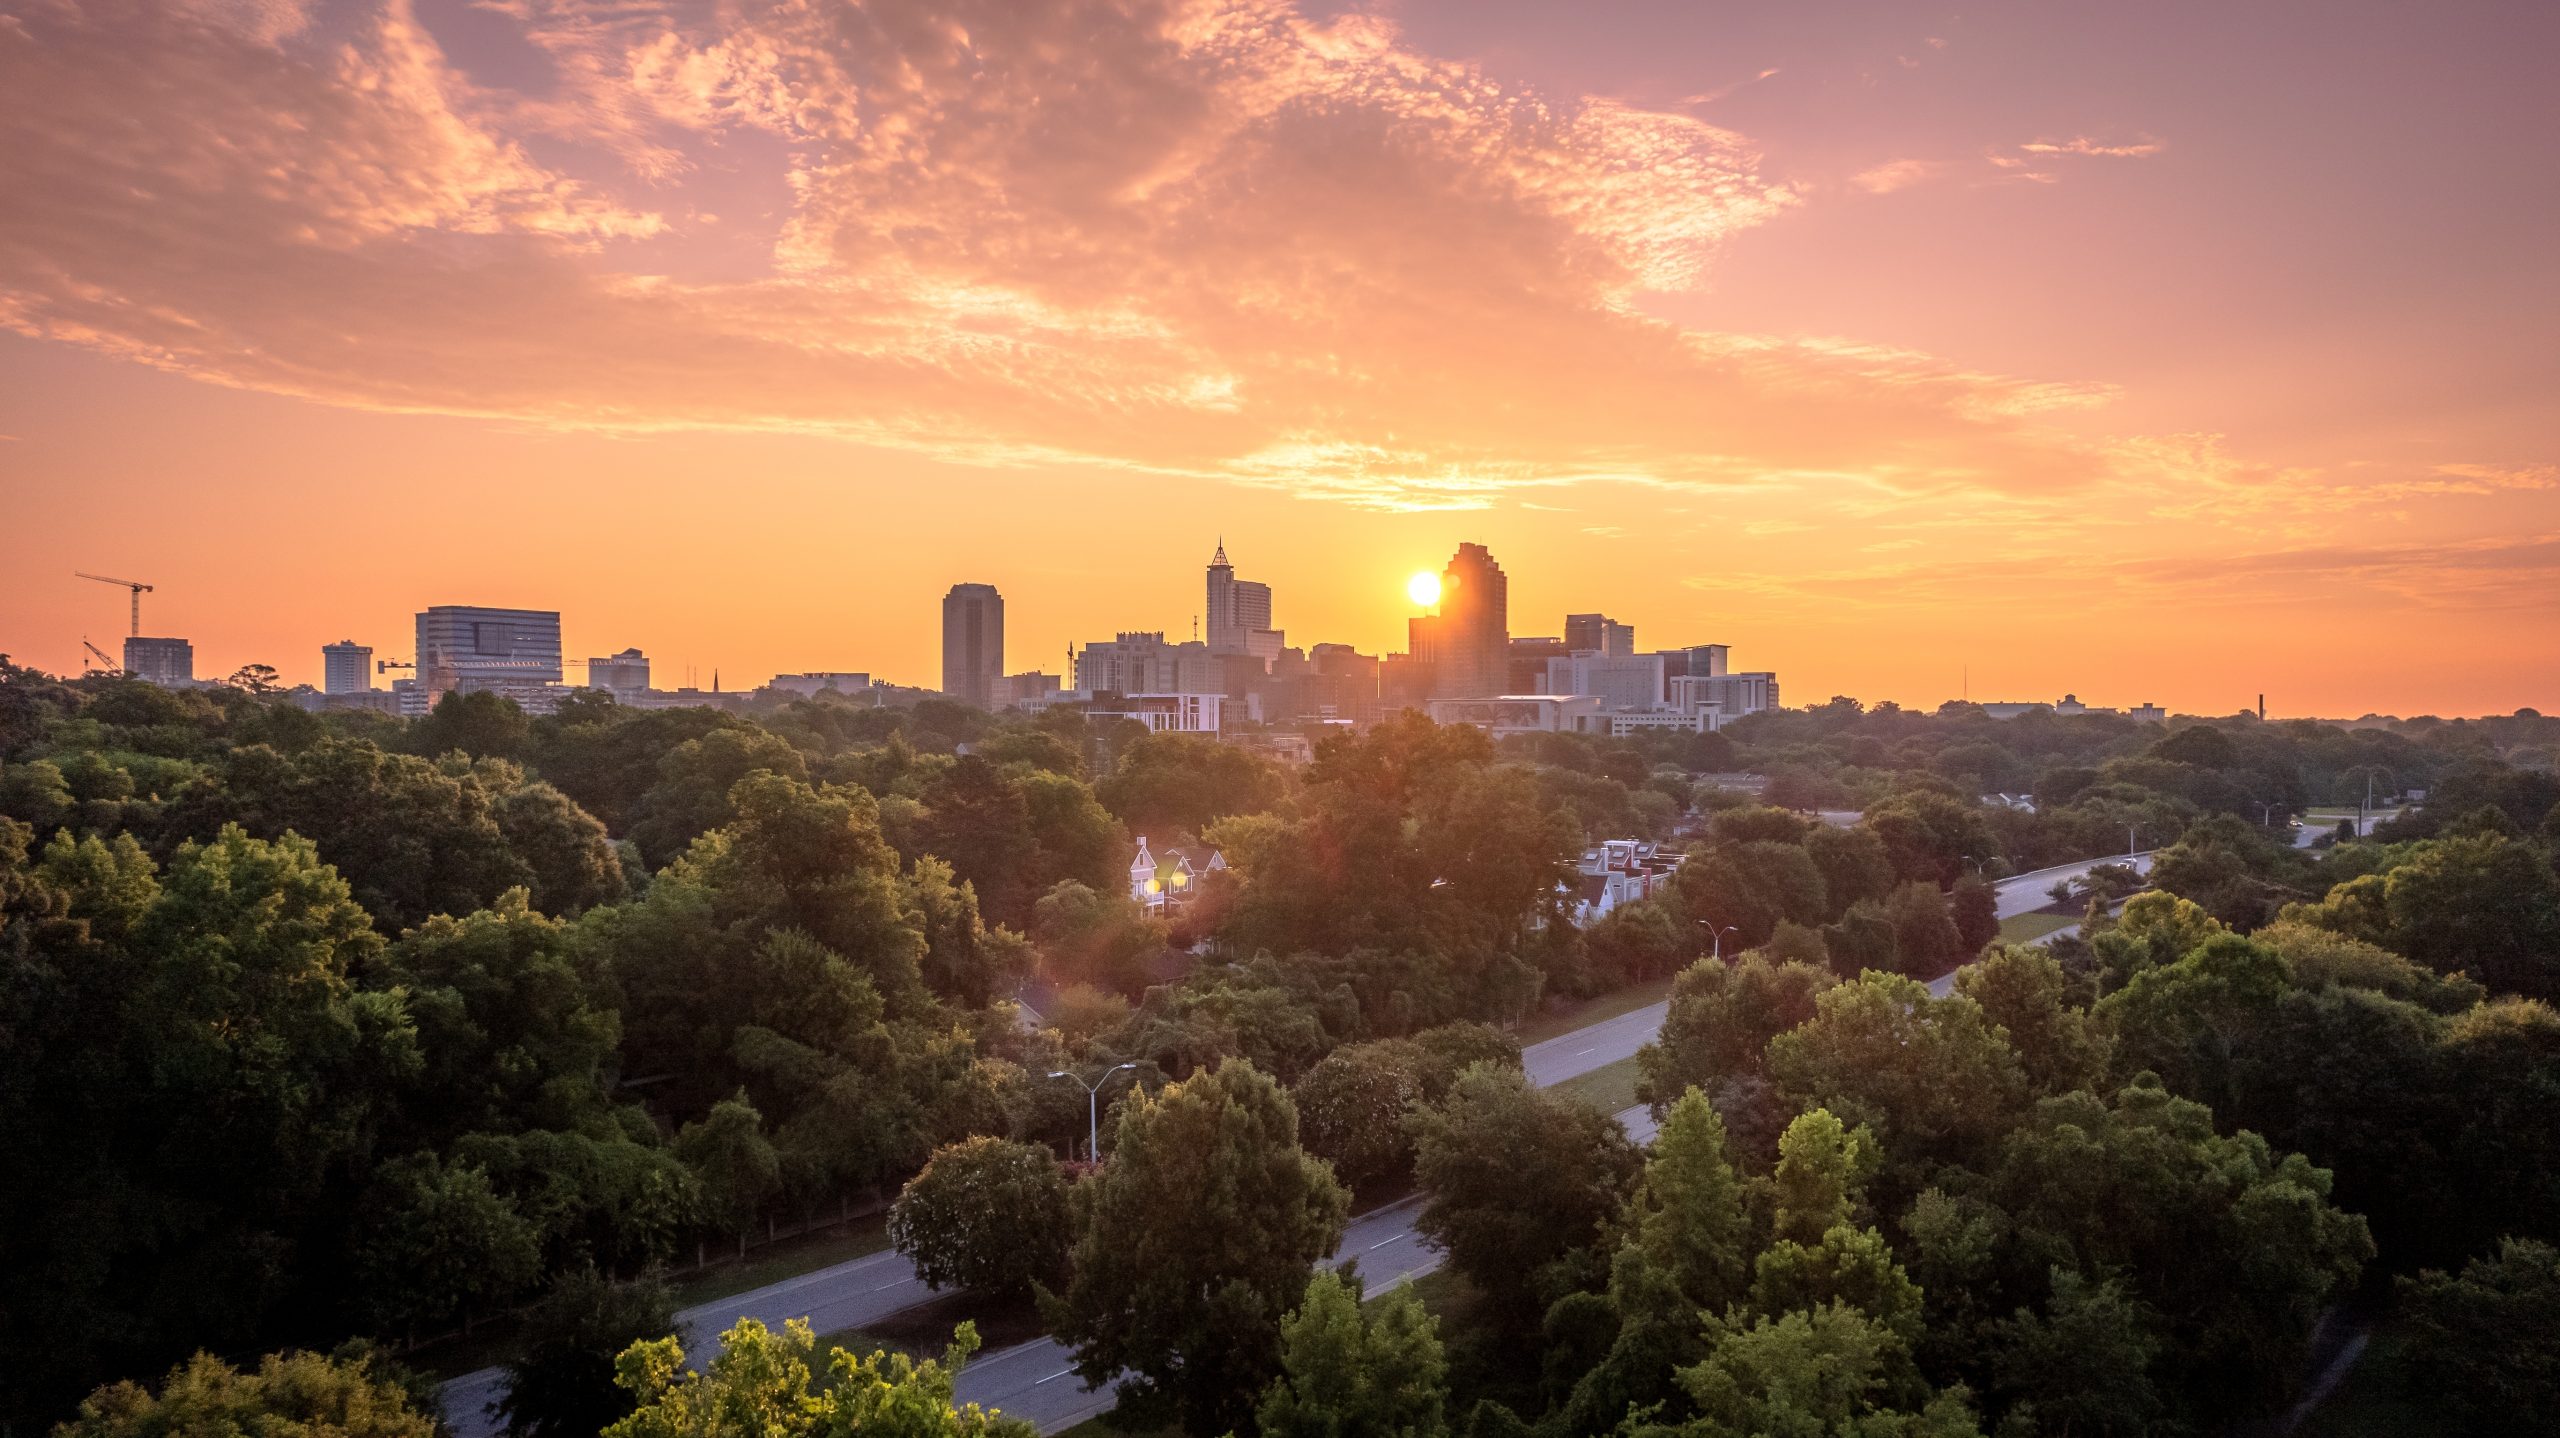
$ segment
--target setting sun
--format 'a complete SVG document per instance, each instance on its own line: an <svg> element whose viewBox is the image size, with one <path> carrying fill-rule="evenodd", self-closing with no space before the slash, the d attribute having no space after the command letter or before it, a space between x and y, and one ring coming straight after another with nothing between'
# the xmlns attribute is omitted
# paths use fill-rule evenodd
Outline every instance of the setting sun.
<svg viewBox="0 0 2560 1438"><path fill-rule="evenodd" d="M1438 575L1426 571L1416 573L1408 580L1407 591L1409 597L1415 605L1426 609L1436 605L1441 598L1441 582Z"/></svg>

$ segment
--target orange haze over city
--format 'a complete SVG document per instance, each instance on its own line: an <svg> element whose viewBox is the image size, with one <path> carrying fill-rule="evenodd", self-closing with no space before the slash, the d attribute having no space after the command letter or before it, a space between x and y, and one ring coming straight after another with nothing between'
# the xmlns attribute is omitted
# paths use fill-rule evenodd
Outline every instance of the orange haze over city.
<svg viewBox="0 0 2560 1438"><path fill-rule="evenodd" d="M937 684L941 595L962 580L1004 592L1008 670L1061 670L1068 646L1135 629L1189 636L1213 546L1273 591L1288 643L1402 649L1410 578L1478 541L1505 567L1513 635L1560 634L1568 610L1632 622L1641 648L1727 643L1736 668L1779 672L1788 702L2080 699L2194 712L2473 714L2560 703L2560 116L2548 94L2560 9L2546 3L1804 4L813 0L0 0L0 652L60 672L127 633L128 595L74 570L144 581L143 633L191 638L200 676L259 662L316 682L322 644L346 638L404 658L415 610L446 603L559 609L572 657L643 648L664 687L831 669Z"/></svg>

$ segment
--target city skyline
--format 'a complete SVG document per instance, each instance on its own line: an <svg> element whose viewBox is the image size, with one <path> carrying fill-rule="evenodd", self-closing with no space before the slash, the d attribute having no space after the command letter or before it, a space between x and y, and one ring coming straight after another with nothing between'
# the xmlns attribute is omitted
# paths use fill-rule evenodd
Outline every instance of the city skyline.
<svg viewBox="0 0 2560 1438"><path fill-rule="evenodd" d="M2539 4L1969 9L1609 6L1605 24L1526 4L966 8L965 45L898 2L871 8L877 32L811 33L794 6L677 4L603 25L580 0L492 8L453 0L12 0L0 52L0 183L25 201L0 214L0 501L27 532L70 537L84 565L153 582L154 633L191 636L207 673L255 661L314 678L304 616L386 649L417 605L468 596L614 619L572 650L642 646L702 675L855 663L924 683L933 672L928 596L967 571L1015 595L1020 663L1131 622L1187 628L1194 548L1223 531L1284 592L1290 631L1391 650L1403 578L1471 539L1506 557L1522 614L1605 610L1649 633L1743 632L1807 694L1931 703L1959 692L2144 694L2190 711L2474 713L2560 703L2559 291L2543 249L2560 207L2537 60L2560 41L2560 12ZM116 634L110 596L16 564L0 575L0 648L62 672ZM1007 97L1056 92L1092 108L1036 126ZM1051 68L1069 49L1117 59L1090 88ZM424 515L470 517L469 544L438 544ZM938 109L916 97L965 78L971 103Z"/></svg>
<svg viewBox="0 0 2560 1438"><path fill-rule="evenodd" d="M879 683L921 692L941 693L992 709L1004 709L1010 698L1001 692L1003 678L1017 670L1036 678L1045 663L1061 663L1069 689L1075 688L1073 669L1082 663L1071 654L1104 641L1100 633L1068 641L1065 654L1020 654L1006 631L1013 598L999 582L963 581L950 584L928 629L932 652L926 657L934 672L908 676L874 664L858 673L866 681L876 672ZM1684 637L1666 648L1656 634L1649 649L1636 648L1635 626L1598 612L1561 612L1554 615L1533 614L1512 623L1508 615L1497 615L1493 625L1507 628L1513 682L1495 683L1481 693L1546 693L1544 680L1520 682L1521 644L1551 643L1558 661L1567 655L1680 655L1715 651L1713 674L1723 674L1725 643ZM1980 690L1970 665L1959 673L1959 691L1911 702L1894 695L1870 695L1836 687L1815 695L1811 686L1790 685L1789 698L1800 707L1840 693L1869 704L1889 702L1927 710L1952 700L1984 703L1999 711L2016 712L2039 705L2078 703L2077 688L2089 688L2100 704L2150 712L2163 710L2152 689L2136 685L2120 693L2098 686L2069 682L2051 694L2015 688ZM644 644L627 645L612 657L616 665L636 663L645 688L652 664L661 691L717 689L743 694L772 679L789 680L797 687L812 687L802 682L852 672L785 663L769 671L758 663L731 667L726 685L719 684L720 662L668 658ZM1288 646L1302 656L1314 656L1318 649L1352 651L1373 665L1386 658L1414 659L1417 640L1425 645L1443 617L1443 603L1458 591L1444 588L1430 605L1400 591L1394 602L1405 608L1399 640L1373 646L1317 635L1301 638ZM985 682L993 687L986 697L954 691L951 684L953 606L965 596L992 604L995 638L992 652L981 651ZM234 664L220 658L198 665L191 682L211 685L242 664L264 664L276 670L278 681L287 687L306 686L319 694L348 692L332 683L342 647L362 652L368 665L382 646L368 646L352 638L312 646L321 657L306 676L294 664L254 658ZM1441 573L1427 566L1407 577L1414 581L1429 579L1444 584L1460 565L1485 565L1494 579L1498 597L1513 578L1483 544L1459 540ZM1219 653L1208 641L1208 612L1217 606L1221 574L1231 586L1239 584L1221 537L1207 567L1210 588L1189 618L1201 627L1195 646ZM559 654L591 652L595 645L578 636L585 633L571 611L539 611L553 628L552 649ZM401 633L419 632L434 613L457 612L510 615L530 612L503 607L446 604L413 609L400 625ZM1193 636L1160 624L1154 631L1115 625L1107 632L1120 638L1152 638L1176 644ZM2172 702L2165 711L2202 714L2237 713L2265 704L2265 694L2247 696L2227 709L2189 708ZM2263 717L2347 719L2388 711L2286 713L2278 706ZM555 680L566 690L585 688L616 689L615 683L562 677ZM1258 604L1270 605L1272 584L1249 583ZM138 641L147 645L191 645L192 635ZM395 657L385 659L380 668L415 671L415 662ZM389 674L369 675L376 690L388 696L393 690ZM1540 674L1548 673L1549 660L1540 656L1531 665ZM1578 647L1573 639L1596 639L1603 649ZM605 631L617 631L611 620L588 621ZM30 662L25 656L6 650L0 652L18 663ZM60 672L76 675L87 666L74 666ZM1496 608L1507 609L1507 600L1496 597ZM2425 711L2410 710L2394 717L2410 717ZM1426 656L1422 661L1426 675L1433 667ZM864 655L853 655L852 662L868 663ZM589 661L580 660L570 667L585 669ZM2442 711L2444 717L2459 717L2452 711ZM1558 677L1576 671L1556 670Z"/></svg>

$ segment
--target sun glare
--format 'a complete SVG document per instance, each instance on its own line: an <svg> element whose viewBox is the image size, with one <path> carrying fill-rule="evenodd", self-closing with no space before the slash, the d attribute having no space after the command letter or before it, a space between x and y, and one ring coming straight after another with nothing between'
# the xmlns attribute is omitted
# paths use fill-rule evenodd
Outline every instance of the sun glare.
<svg viewBox="0 0 2560 1438"><path fill-rule="evenodd" d="M1439 576L1428 571L1415 573L1409 580L1407 586L1408 597L1418 606L1428 608L1437 604L1441 596L1441 582Z"/></svg>

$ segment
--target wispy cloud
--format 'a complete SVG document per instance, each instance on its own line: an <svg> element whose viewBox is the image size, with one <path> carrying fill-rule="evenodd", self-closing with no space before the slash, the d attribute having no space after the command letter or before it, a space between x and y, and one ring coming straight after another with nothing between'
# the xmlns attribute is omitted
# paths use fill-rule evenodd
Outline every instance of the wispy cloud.
<svg viewBox="0 0 2560 1438"><path fill-rule="evenodd" d="M1862 170L1851 177L1851 185L1872 194L1886 194L1922 183L1943 173L1946 167L1940 162L1917 159L1897 159Z"/></svg>
<svg viewBox="0 0 2560 1438"><path fill-rule="evenodd" d="M2124 143L2107 143L2084 136L2075 136L2065 140L2038 140L2019 145L2019 150L2028 155L2078 156L2108 158L2143 158L2161 153L2166 148L2163 144L2147 137Z"/></svg>

